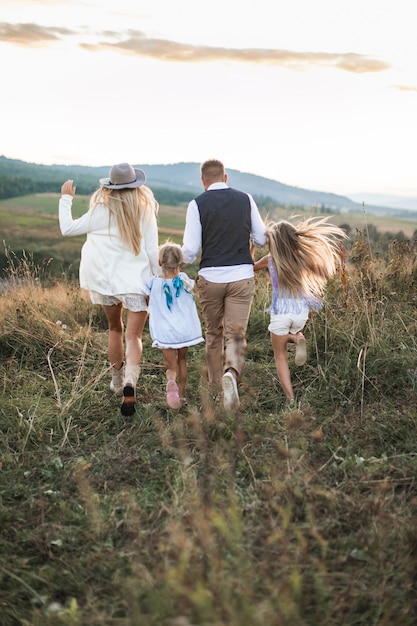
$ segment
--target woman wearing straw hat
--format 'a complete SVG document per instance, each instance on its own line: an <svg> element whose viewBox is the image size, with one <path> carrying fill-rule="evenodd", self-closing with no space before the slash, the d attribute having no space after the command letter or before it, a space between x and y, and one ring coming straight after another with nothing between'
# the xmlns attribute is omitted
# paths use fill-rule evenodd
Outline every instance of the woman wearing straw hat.
<svg viewBox="0 0 417 626"><path fill-rule="evenodd" d="M62 185L59 206L59 220L61 232L65 236L88 235L82 248L79 275L81 288L88 289L92 303L102 305L107 318L109 331L108 352L112 378L109 388L119 396L123 396L121 414L128 416L134 414L136 399L136 385L140 372L140 364L142 356L142 335L148 312L144 286L151 276L160 273L158 258L158 234L156 217L158 210L158 205L150 188L145 185L146 175L142 170L134 168L126 162L112 166L108 178L100 179L100 186L92 195L88 212L76 220L72 216L72 201L76 191L73 180L68 180ZM127 310L125 337L123 342L124 323L122 317L123 307Z"/></svg>

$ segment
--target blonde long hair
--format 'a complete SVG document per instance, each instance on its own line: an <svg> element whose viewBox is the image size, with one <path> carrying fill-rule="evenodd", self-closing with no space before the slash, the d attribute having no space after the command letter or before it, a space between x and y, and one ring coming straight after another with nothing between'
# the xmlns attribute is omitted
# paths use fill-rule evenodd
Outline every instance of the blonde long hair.
<svg viewBox="0 0 417 626"><path fill-rule="evenodd" d="M158 213L159 206L154 196L152 190L148 187L143 185L136 188L127 188L118 190L101 187L92 195L90 202L90 208L95 209L98 204L102 204L106 206L109 212L109 228L112 216L115 219L121 240L132 250L133 254L137 255L141 252L142 237L141 224L145 224L149 220Z"/></svg>
<svg viewBox="0 0 417 626"><path fill-rule="evenodd" d="M341 252L341 244L340 240L347 237L345 231L339 227L328 223L328 218L312 217L295 224L285 220L267 224L267 233L269 245L269 250L277 272L278 283L281 294L292 297L299 297L316 298L322 295L328 279L336 272Z"/></svg>

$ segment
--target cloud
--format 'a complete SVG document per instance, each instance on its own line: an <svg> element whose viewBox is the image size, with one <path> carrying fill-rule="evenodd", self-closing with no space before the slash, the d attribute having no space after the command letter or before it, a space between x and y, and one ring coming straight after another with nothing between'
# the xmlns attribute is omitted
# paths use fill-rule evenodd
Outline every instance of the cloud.
<svg viewBox="0 0 417 626"><path fill-rule="evenodd" d="M270 64L292 69L296 69L312 65L334 68L354 73L380 72L389 69L389 65L384 61L364 55L353 53L305 52L277 49L245 48L232 48L191 45L163 39L148 38L142 31L129 30L125 34L125 39L120 39L123 33L106 31L99 35L104 39L98 43L79 43L80 47L87 51L96 52L112 50L119 53L151 58L162 61L192 63L227 61L239 63ZM0 40L11 44L26 46L47 45L67 36L76 35L75 31L57 27L45 27L34 24L14 24L0 23Z"/></svg>
<svg viewBox="0 0 417 626"><path fill-rule="evenodd" d="M392 85L392 88L402 91L407 92L417 92L417 86L405 85Z"/></svg>
<svg viewBox="0 0 417 626"><path fill-rule="evenodd" d="M376 72L387 70L390 66L383 61L370 57L353 53L296 52L291 50L246 48L241 49L231 48L189 45L162 39L155 39L147 38L141 31L129 31L126 39L117 42L105 41L95 44L80 44L84 49L92 51L113 50L128 54L150 57L158 60L167 61L195 63L217 61L230 61L244 63L258 63L278 65L289 68L310 65L316 65L332 67L355 73ZM111 39L118 34L107 32L105 36Z"/></svg>
<svg viewBox="0 0 417 626"><path fill-rule="evenodd" d="M68 3L68 0L14 0L12 5L16 6L20 5L22 6L35 4L39 9L39 6L57 6L59 7L64 4ZM8 3L10 4L10 0L0 0L0 5ZM74 4L80 4L79 2L75 1Z"/></svg>
<svg viewBox="0 0 417 626"><path fill-rule="evenodd" d="M0 25L0 41L11 44L22 46L32 46L46 44L57 41L63 36L75 34L68 29L59 27L45 27L31 23L11 24L2 22Z"/></svg>

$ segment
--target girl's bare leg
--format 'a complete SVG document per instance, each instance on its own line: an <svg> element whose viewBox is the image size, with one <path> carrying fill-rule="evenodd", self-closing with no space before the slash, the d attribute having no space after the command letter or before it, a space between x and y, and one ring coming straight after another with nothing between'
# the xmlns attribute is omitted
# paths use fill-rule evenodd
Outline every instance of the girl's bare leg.
<svg viewBox="0 0 417 626"><path fill-rule="evenodd" d="M179 394L180 398L185 398L185 390L187 379L187 361L188 347L184 347L177 350L177 366L178 380Z"/></svg>
<svg viewBox="0 0 417 626"><path fill-rule="evenodd" d="M176 382L177 374L177 350L169 348L171 349L162 349L162 351L165 363L166 371L166 376L167 382L172 381Z"/></svg>
<svg viewBox="0 0 417 626"><path fill-rule="evenodd" d="M289 400L293 400L295 397L291 382L291 378L288 363L288 358L287 343L294 343L294 336L289 333L285 335L277 335L270 333L272 348L273 346L274 356L277 374L285 396Z"/></svg>
<svg viewBox="0 0 417 626"><path fill-rule="evenodd" d="M169 407L173 409L179 409L181 405L178 388L176 381L177 375L177 350L173 349L162 349L166 368L166 377L167 381L166 390L166 400Z"/></svg>

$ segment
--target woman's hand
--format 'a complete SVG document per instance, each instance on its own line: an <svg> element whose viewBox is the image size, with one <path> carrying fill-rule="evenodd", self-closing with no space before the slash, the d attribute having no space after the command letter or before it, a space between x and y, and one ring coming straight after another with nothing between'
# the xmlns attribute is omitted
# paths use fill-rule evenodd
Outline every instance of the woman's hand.
<svg viewBox="0 0 417 626"><path fill-rule="evenodd" d="M61 189L61 193L62 195L66 194L70 195L74 197L76 192L76 188L73 183L73 180L68 180L62 185Z"/></svg>

